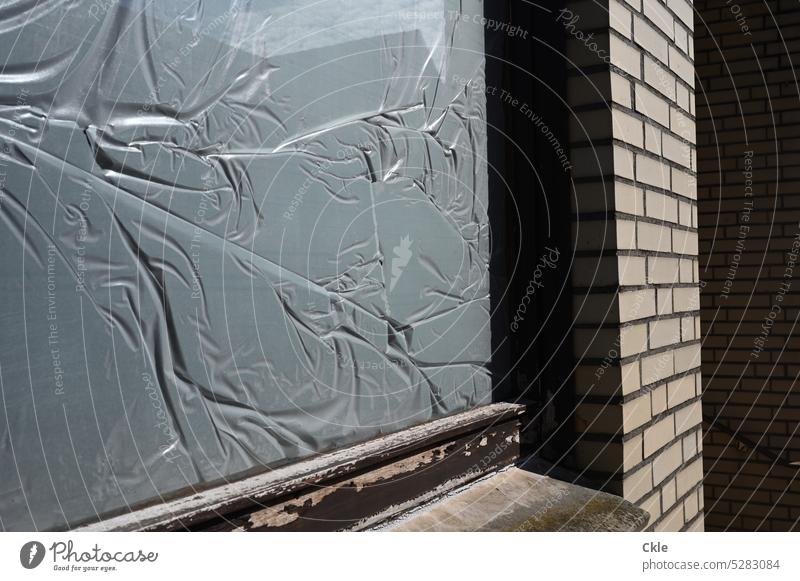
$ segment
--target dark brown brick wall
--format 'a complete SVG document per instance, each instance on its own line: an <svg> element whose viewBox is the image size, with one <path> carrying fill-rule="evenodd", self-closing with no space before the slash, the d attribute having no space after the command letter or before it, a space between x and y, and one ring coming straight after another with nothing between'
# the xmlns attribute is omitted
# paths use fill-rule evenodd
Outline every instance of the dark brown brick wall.
<svg viewBox="0 0 800 581"><path fill-rule="evenodd" d="M800 530L800 468L790 464L800 458L800 389L796 386L800 365L800 334L796 331L800 312L800 261L796 253L800 245L800 75L800 3L794 1L695 1L695 42L699 212L702 331L703 412L706 425L704 447L706 530Z"/></svg>

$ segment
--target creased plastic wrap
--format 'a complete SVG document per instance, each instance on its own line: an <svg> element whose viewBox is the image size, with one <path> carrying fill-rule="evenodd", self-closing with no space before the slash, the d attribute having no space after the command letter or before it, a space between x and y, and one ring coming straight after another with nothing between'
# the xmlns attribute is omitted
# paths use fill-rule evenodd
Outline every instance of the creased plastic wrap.
<svg viewBox="0 0 800 581"><path fill-rule="evenodd" d="M18 2L0 5L0 187L0 263L2 270L0 366L0 523L5 530L63 529L339 447L488 402L491 396L485 105L484 101L482 4L476 1L394 0L119 1Z"/></svg>

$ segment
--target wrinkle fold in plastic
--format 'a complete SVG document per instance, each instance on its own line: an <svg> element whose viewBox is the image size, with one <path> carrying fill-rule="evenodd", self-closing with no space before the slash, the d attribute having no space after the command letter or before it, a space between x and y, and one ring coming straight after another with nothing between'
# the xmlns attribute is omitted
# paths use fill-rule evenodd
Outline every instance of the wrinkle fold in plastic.
<svg viewBox="0 0 800 581"><path fill-rule="evenodd" d="M471 0L377 0L119 1L6 2L0 15L0 241L2 273L0 364L0 524L4 530L63 529L248 475L489 402L491 397L486 142L484 77L482 3Z"/></svg>

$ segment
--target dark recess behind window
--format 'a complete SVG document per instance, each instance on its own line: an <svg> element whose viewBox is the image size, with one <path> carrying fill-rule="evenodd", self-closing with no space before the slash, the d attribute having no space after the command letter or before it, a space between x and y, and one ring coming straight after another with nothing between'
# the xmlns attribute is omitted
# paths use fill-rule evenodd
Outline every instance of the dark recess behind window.
<svg viewBox="0 0 800 581"><path fill-rule="evenodd" d="M552 144L530 116L532 112L542 119L565 149L567 145L569 110L562 100L566 95L565 37L560 27L554 26L552 14L524 2L486 2L485 18L507 23L528 34L508 35L509 28L486 32L486 71L492 241L493 350L496 400L521 402L529 408L523 435L524 451L563 465L574 440L571 415L575 405L571 374L574 364L571 335L571 291L569 277L571 249L569 171L564 168ZM515 333L509 328L546 247L557 249L560 253L556 269L546 269ZM547 6L556 13L562 3L550 2Z"/></svg>

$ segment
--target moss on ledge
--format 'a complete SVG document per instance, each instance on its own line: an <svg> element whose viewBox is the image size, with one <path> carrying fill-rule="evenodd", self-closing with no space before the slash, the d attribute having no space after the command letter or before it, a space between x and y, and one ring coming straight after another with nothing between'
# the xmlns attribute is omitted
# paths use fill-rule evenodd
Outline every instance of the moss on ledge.
<svg viewBox="0 0 800 581"><path fill-rule="evenodd" d="M508 531L531 532L576 531L640 531L646 527L650 518L649 513L616 496L556 480L517 468L512 468L494 475L412 513L387 527L390 531Z"/></svg>

